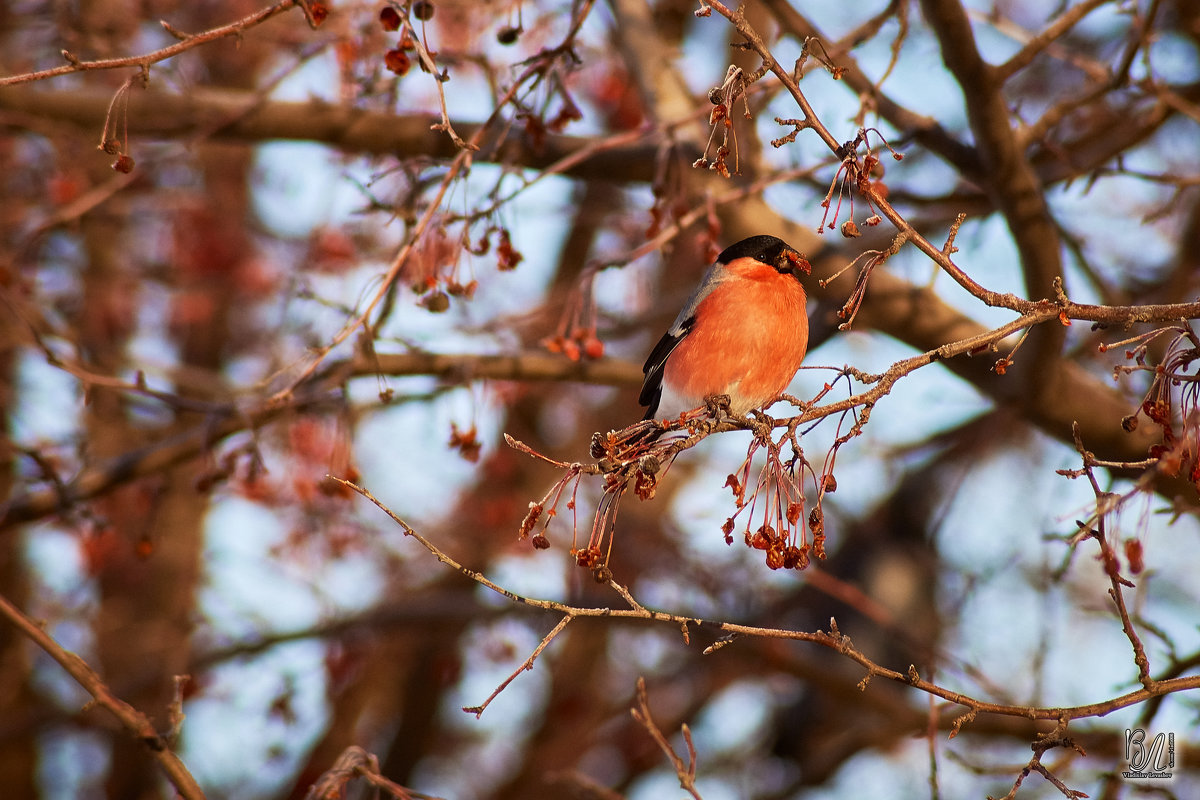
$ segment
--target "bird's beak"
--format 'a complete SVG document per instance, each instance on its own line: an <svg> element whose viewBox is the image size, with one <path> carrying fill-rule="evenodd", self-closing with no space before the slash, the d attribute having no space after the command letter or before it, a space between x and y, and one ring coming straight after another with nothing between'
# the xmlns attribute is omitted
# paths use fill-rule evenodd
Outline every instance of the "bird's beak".
<svg viewBox="0 0 1200 800"><path fill-rule="evenodd" d="M788 249L784 249L780 256L780 266L797 275L802 274L807 275L811 275L811 264L803 255L794 250Z"/></svg>

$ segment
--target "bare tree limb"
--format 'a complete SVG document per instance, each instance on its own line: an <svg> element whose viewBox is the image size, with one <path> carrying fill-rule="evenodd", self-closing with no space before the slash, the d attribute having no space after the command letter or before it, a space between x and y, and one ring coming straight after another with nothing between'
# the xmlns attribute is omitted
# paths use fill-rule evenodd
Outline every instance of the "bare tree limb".
<svg viewBox="0 0 1200 800"><path fill-rule="evenodd" d="M268 100L255 93L194 88L183 94L153 89L129 93L127 102L132 137L185 140L201 133L214 139L253 142L276 140L308 141L326 144L343 152L390 156L421 155L439 159L453 158L459 150L449 137L430 128L438 118L420 114L401 115L317 101L299 102ZM480 123L454 121L454 128L466 139L477 143L476 161L489 161L542 170L567 157L574 160L562 173L575 178L646 182L653 181L657 146L650 141L655 129L642 131L648 142L604 148L605 137L584 137L549 133L536 145L523 131L497 127L484 131ZM0 88L0 122L19 126L25 118L66 121L92 130L101 128L112 94L91 88L50 90L28 87ZM573 156L590 151L590 158L576 161Z"/></svg>
<svg viewBox="0 0 1200 800"><path fill-rule="evenodd" d="M453 379L550 380L633 386L642 380L637 364L611 359L575 362L548 354L536 353L514 356L476 356L425 354L381 355L378 362L364 355L328 366L314 383L306 384L303 396L286 403L267 402L251 409L229 408L227 415L214 414L201 428L130 453L109 463L86 468L66 485L66 492L51 486L16 496L0 506L0 531L69 508L72 504L101 494L113 487L194 457L230 435L265 423L286 411L302 411L331 401L329 393L350 377L385 374L433 374ZM914 302L931 302L932 295L899 288L908 285L881 272L872 278L884 289L897 282L896 307L892 317L898 332L907 325L907 336L930 335L934 346L921 355L899 362L880 375L882 382L860 395L804 413L805 422L865 403L872 404L889 391L897 379L937 360L972 377L984 391L1008 402L1007 392L1022 391L1020 382L997 378L991 370L992 360L955 358L991 348L1003 357L1007 350L997 345L1009 333L1062 318L1103 322L1116 326L1200 317L1200 303L1138 306L1097 306L1061 300L1057 303L1021 301L1030 313L991 331L945 308L946 315L919 315L920 325L913 325ZM1053 380L1055 403L1032 406L1031 419L1065 442L1073 442L1072 424L1078 421L1088 445L1108 461L1132 461L1144 457L1150 432L1126 433L1119 422L1129 412L1122 397L1073 362L1065 361L1059 371L1040 378ZM1169 481L1159 488L1172 494L1187 491L1187 484ZM941 341L947 330L950 324L959 338L950 342Z"/></svg>
<svg viewBox="0 0 1200 800"><path fill-rule="evenodd" d="M440 800L429 795L413 791L388 779L381 774L378 757L358 746L351 746L344 751L333 765L315 782L309 788L304 800L340 800L346 796L346 789L349 783L356 779L361 779L378 792L385 792L396 800Z"/></svg>
<svg viewBox="0 0 1200 800"><path fill-rule="evenodd" d="M872 99L875 111L916 143L943 158L966 176L975 177L981 168L978 155L973 148L958 140L934 118L916 113L901 105L881 90L861 68L847 49L856 42L850 42L842 49L835 44L829 44L829 58L843 71L841 79L858 94ZM793 5L785 0L763 0L785 31L800 40L814 39L827 43L831 40Z"/></svg>
<svg viewBox="0 0 1200 800"><path fill-rule="evenodd" d="M1143 688L1104 700L1077 706L1024 706L986 701L950 689L921 678L914 667L902 672L883 667L855 648L848 637L841 633L832 619L829 631L808 632L719 622L643 608L622 609L574 606L560 602L525 597L500 586L479 572L464 566L441 550L372 495L370 491L350 481L330 476L334 480L358 493L382 510L409 536L415 539L440 562L488 589L517 604L563 613L567 619L586 617L639 619L678 627L689 625L708 625L729 634L810 642L834 650L865 668L866 674L860 685L864 690L871 679L876 676L917 689L968 709L956 722L951 733L952 737L979 713L1058 721L1104 716L1116 710L1138 704L1162 695L1200 689L1200 675L1159 680L1150 688Z"/></svg>
<svg viewBox="0 0 1200 800"><path fill-rule="evenodd" d="M1011 114L1003 90L1004 74L985 62L976 47L969 17L958 0L922 0L922 7L926 18L940 43L943 61L961 85L966 111L987 176L986 188L1006 220L1021 259L1027 293L1031 297L1048 297L1055 280L1062 280L1061 242L1039 182L1021 147L1021 143L1011 126ZM1063 337L1050 335L1046 338L1044 356L1053 358Z"/></svg>
<svg viewBox="0 0 1200 800"><path fill-rule="evenodd" d="M90 61L81 60L67 51L62 51L62 55L69 63L63 66L39 71L0 78L0 87L32 82L77 72L136 67L147 73L152 64L171 58L187 50L230 36L236 36L272 17L296 7L302 7L311 24L313 20L307 8L307 3L296 0L281 0L276 3L246 16L234 22L193 35L186 35L175 44L141 55ZM162 23L169 32L176 33L168 24Z"/></svg>
<svg viewBox="0 0 1200 800"><path fill-rule="evenodd" d="M1086 0L1055 16L1047 27L1024 43L1020 50L995 69L996 79L1002 83L1012 76L1032 63L1035 58L1045 52L1051 44L1071 31L1076 24L1098 7L1108 4L1111 0Z"/></svg>
<svg viewBox="0 0 1200 800"><path fill-rule="evenodd" d="M7 599L0 595L0 613L57 662L81 686L94 698L95 704L111 713L132 736L143 744L149 753L158 763L174 787L185 800L203 800L204 794L187 768L158 733L145 715L113 694L102 678L77 654L67 651Z"/></svg>
<svg viewBox="0 0 1200 800"><path fill-rule="evenodd" d="M686 764L676 752L665 735L655 722L650 711L644 678L639 677L636 686L636 695L637 705L631 709L632 717L644 727L671 763L680 783L680 787L686 791L696 800L703 800L695 785L697 762L697 756L690 730L685 723L682 727L682 733L688 750L688 760Z"/></svg>

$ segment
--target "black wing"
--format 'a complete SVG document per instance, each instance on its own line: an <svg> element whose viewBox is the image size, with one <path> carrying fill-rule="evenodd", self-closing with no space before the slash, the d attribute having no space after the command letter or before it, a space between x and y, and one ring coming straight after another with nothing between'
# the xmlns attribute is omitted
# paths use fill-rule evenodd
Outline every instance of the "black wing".
<svg viewBox="0 0 1200 800"><path fill-rule="evenodd" d="M691 316L679 323L673 325L654 347L643 367L645 377L639 397L639 404L649 407L643 419L649 420L655 417L661 399L663 374L666 362L671 353L686 336L695 322L695 317Z"/></svg>

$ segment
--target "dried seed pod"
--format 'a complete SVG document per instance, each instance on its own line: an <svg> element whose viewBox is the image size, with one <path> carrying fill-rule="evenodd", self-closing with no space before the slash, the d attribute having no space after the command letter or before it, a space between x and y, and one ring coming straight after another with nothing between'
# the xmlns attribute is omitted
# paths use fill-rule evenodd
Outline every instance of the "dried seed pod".
<svg viewBox="0 0 1200 800"><path fill-rule="evenodd" d="M447 311L450 305L449 297L445 292L437 291L423 297L418 303L423 306L431 312L436 313L441 313Z"/></svg>
<svg viewBox="0 0 1200 800"><path fill-rule="evenodd" d="M433 17L435 9L433 3L428 0L417 0L412 5L412 15L417 19L423 21L427 21Z"/></svg>
<svg viewBox="0 0 1200 800"><path fill-rule="evenodd" d="M407 54L399 48L390 50L385 53L385 65L388 70L398 75L402 76L406 74L411 67L411 60Z"/></svg>
<svg viewBox="0 0 1200 800"><path fill-rule="evenodd" d="M401 17L398 11L392 6L386 6L379 12L379 21L383 31L392 32L399 30L401 23Z"/></svg>

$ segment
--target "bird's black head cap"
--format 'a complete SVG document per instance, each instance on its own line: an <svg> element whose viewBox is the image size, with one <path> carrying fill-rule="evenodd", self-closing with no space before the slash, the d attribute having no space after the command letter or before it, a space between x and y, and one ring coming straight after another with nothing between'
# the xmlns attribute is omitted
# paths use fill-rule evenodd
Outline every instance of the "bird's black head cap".
<svg viewBox="0 0 1200 800"><path fill-rule="evenodd" d="M727 264L739 258L752 258L783 272L796 273L796 268L800 266L803 259L795 249L779 238L768 235L758 235L746 238L726 248L717 258L718 263Z"/></svg>

